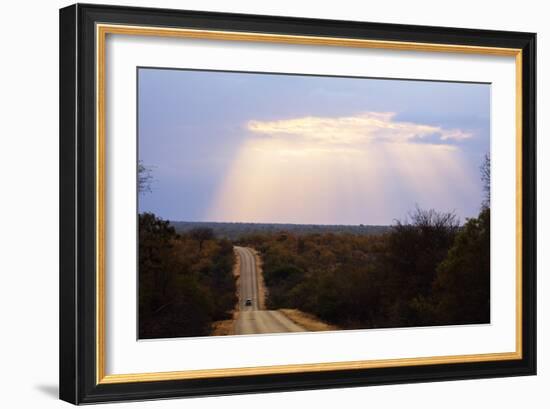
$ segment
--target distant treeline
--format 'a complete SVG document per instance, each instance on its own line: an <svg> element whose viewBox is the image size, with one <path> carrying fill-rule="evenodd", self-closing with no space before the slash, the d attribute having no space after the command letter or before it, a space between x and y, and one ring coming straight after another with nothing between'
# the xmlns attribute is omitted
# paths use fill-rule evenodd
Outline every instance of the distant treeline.
<svg viewBox="0 0 550 409"><path fill-rule="evenodd" d="M233 240L237 240L243 237L258 234L275 234L283 232L287 232L297 236L316 234L325 234L329 233L338 234L371 235L377 235L390 231L390 226L374 225L321 225L299 224L259 223L202 222L170 221L170 225L173 226L178 233L185 233L197 228L207 228L212 230L217 237Z"/></svg>
<svg viewBox="0 0 550 409"><path fill-rule="evenodd" d="M268 309L296 308L316 315L326 321L347 329L488 323L490 318L490 211L485 207L477 217L460 226L454 214L417 209L407 221L397 222L383 234L369 235L323 233L300 235L290 231L275 234L267 233L253 234L241 239L240 244L254 247L262 253L265 284L268 289Z"/></svg>
<svg viewBox="0 0 550 409"><path fill-rule="evenodd" d="M236 290L235 281L232 271L235 260L232 243L225 239L216 239L211 229L197 227L179 235L170 224L150 213L139 214L139 338L154 338L209 335L214 321L227 319L236 302Z"/></svg>

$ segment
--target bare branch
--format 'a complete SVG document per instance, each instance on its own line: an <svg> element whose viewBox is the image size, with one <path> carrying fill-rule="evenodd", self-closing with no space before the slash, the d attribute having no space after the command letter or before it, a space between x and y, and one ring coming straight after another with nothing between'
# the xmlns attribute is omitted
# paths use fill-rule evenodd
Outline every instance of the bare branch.
<svg viewBox="0 0 550 409"><path fill-rule="evenodd" d="M138 163L138 193L142 193L151 192L151 185L153 180L151 168L144 165L141 159Z"/></svg>

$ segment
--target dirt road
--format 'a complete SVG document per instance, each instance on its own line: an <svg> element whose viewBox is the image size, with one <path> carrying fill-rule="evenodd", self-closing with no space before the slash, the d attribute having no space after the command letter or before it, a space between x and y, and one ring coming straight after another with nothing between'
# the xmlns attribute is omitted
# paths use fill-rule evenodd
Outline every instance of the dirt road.
<svg viewBox="0 0 550 409"><path fill-rule="evenodd" d="M238 318L235 324L235 334L255 334L272 333L295 332L305 332L306 330L289 319L282 313L278 311L264 310L260 307L265 304L261 298L264 292L260 290L260 273L257 267L257 257L254 251L247 247L234 247L240 260L239 310ZM246 301L250 299L248 306Z"/></svg>

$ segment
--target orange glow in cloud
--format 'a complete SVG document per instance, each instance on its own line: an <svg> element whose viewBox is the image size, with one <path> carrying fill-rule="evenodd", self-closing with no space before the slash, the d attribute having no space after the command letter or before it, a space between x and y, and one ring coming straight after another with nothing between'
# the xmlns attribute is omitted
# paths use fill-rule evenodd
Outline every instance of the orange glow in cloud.
<svg viewBox="0 0 550 409"><path fill-rule="evenodd" d="M427 125L394 121L394 113L367 113L346 117L308 117L274 121L249 121L247 125L250 136L240 148L208 212L208 220L229 221L315 224L374 224L384 220L388 225L395 218L403 217L416 203L404 203L403 199L413 197L421 207L432 207L442 210L453 210L453 204L466 195L477 199L477 170L467 170L460 148L444 143L470 138L471 134L455 129L449 130ZM422 138L439 137L440 144L422 143Z"/></svg>

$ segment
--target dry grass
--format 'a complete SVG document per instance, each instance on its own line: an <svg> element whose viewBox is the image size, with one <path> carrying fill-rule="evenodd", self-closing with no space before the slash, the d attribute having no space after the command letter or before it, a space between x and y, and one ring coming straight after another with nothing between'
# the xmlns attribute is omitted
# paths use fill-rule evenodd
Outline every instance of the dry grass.
<svg viewBox="0 0 550 409"><path fill-rule="evenodd" d="M235 335L235 323L238 317L238 312L233 312L233 318L227 320L217 321L212 324L212 330L210 336L214 336Z"/></svg>
<svg viewBox="0 0 550 409"><path fill-rule="evenodd" d="M257 270L258 290L258 305L260 310L265 310L265 303L267 292L264 281L263 277L262 262L260 257L255 249L251 249L255 256L255 261Z"/></svg>
<svg viewBox="0 0 550 409"><path fill-rule="evenodd" d="M235 316L235 312L240 310L240 297L241 299L240 290L240 271L241 263L240 258L237 253L235 249L234 251L235 257L235 262L233 270L233 275L235 278L235 282L237 294L237 301L234 310L234 314Z"/></svg>
<svg viewBox="0 0 550 409"><path fill-rule="evenodd" d="M241 261L240 263L240 258L235 250L234 249L235 258L236 262L235 262L233 270L233 274L236 279L239 279L240 275L240 267Z"/></svg>
<svg viewBox="0 0 550 409"><path fill-rule="evenodd" d="M328 324L320 320L312 314L306 313L297 309L280 309L280 311L291 320L304 328L309 331L333 331L341 329L334 325Z"/></svg>

